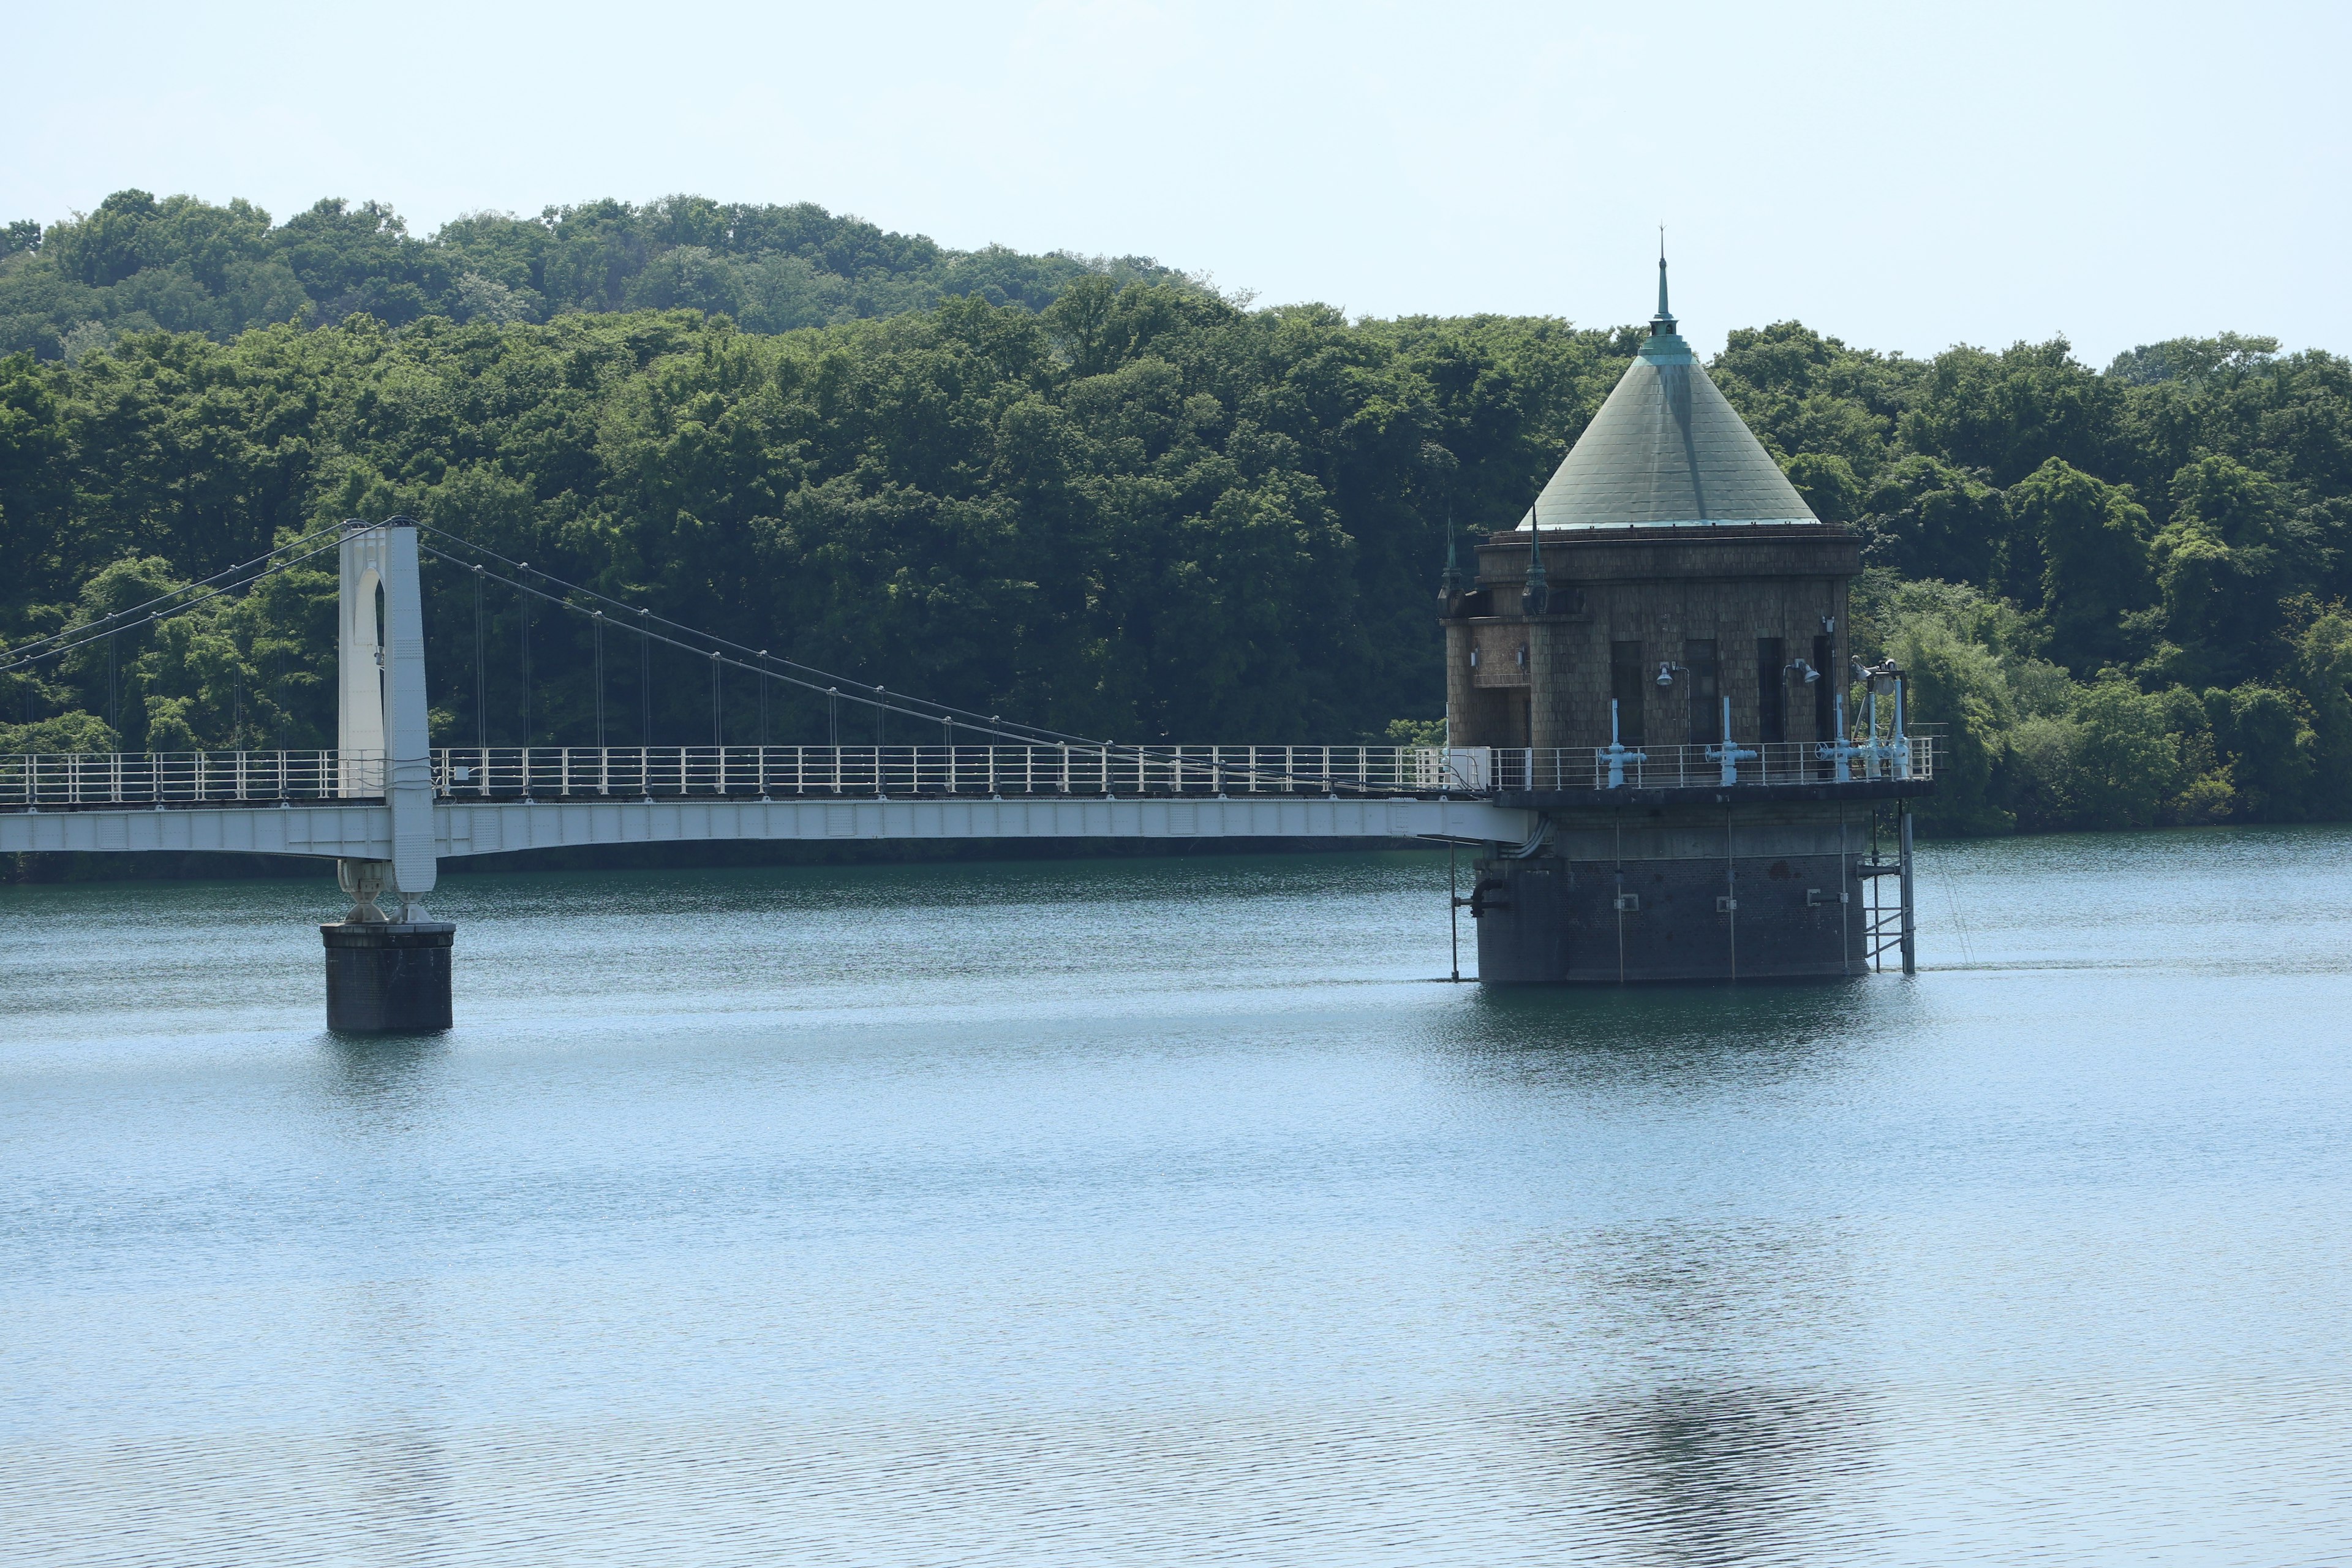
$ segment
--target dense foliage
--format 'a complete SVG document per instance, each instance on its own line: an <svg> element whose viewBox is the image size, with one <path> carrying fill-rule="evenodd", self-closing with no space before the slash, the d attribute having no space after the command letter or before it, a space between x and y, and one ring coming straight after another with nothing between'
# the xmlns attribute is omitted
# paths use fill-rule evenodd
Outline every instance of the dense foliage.
<svg viewBox="0 0 2352 1568"><path fill-rule="evenodd" d="M1921 716L1947 726L1949 763L1929 816L1957 831L2339 817L2352 813L2352 363L2323 352L2279 356L2275 341L2231 335L2140 347L2098 374L2074 361L2063 341L1989 352L1958 347L1926 362L1868 353L1788 323L1733 333L1712 372L1823 517L1855 522L1866 537L1859 638L1916 671Z"/></svg>
<svg viewBox="0 0 2352 1568"><path fill-rule="evenodd" d="M261 328L220 345L193 335L141 334L72 365L0 361L0 635L16 640L141 602L164 582L254 556L277 539L344 517L404 513L753 647L979 710L1117 739L1346 739L1443 700L1431 596L1448 510L1465 519L1510 515L1622 368L1622 341L1540 320L1354 324L1321 306L1248 312L1188 285L1118 286L1082 279L1043 313L961 298L927 312L767 337L692 311L562 317L541 326L423 319L396 332L364 316L320 331ZM95 716L139 749L267 739L330 743L332 578L299 571L270 579L248 599L84 648L37 690L0 693L11 717L26 701L46 729L0 749L97 740ZM511 745L525 738L520 607L509 590L488 595L488 707L475 709L473 582L436 563L426 577L441 734ZM583 623L540 610L531 633L529 737L582 742L593 735L593 651ZM709 739L709 675L684 654L655 650L656 743ZM637 650L608 646L611 739L637 738ZM778 697L771 735L819 739L823 722ZM756 734L757 700L738 692L728 738Z"/></svg>
<svg viewBox="0 0 2352 1568"><path fill-rule="evenodd" d="M761 206L678 195L641 206L611 200L546 209L535 218L491 213L467 216L420 239L382 204L325 199L280 225L242 199L217 206L194 197L128 190L108 196L95 211L47 227L26 219L0 227L0 353L26 350L44 359L74 359L130 331L195 331L221 341L254 326L331 324L362 311L394 328L436 313L459 322L540 322L564 312L685 308L729 315L748 330L770 332L930 307L955 295L1043 309L1075 279L1101 273L1122 281L1175 281L1175 275L1146 259L1024 255L1001 247L961 252L805 204Z"/></svg>
<svg viewBox="0 0 2352 1568"><path fill-rule="evenodd" d="M406 512L555 573L791 658L985 711L1119 740L1370 738L1443 708L1433 591L1448 526L1507 526L1617 379L1636 335L1524 319L1353 321L1317 305L1250 310L1181 280L1134 284L1085 273L1038 309L963 294L917 310L771 335L694 308L506 320L480 311L264 326L228 338L144 331L68 359L0 358L0 640L73 626L340 518ZM1912 360L1864 352L1787 323L1733 333L1712 373L1824 517L1854 522L1867 540L1856 642L1914 670L1917 715L1946 729L1947 765L1933 815L1952 831L2344 816L2352 764L2352 364L2249 337L2165 342L2093 371L2059 342ZM0 690L0 750L331 743L331 574L298 570L192 616L123 633ZM426 574L436 734L446 743L592 741L594 658L584 624L488 591L484 703L476 706L474 582L439 562ZM655 649L656 743L707 741L712 724L708 665ZM609 738L639 739L638 651L616 633L606 646ZM766 717L772 740L822 739L823 710L779 694ZM740 681L725 698L729 740L758 738L761 706Z"/></svg>

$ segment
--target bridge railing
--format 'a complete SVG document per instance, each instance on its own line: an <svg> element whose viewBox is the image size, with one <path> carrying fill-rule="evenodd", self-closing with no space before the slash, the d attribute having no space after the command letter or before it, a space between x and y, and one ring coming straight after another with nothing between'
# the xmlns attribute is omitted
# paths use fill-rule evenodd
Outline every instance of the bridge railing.
<svg viewBox="0 0 2352 1568"><path fill-rule="evenodd" d="M1902 743L1736 742L1728 758L1716 746L1450 750L1419 746L989 746L566 748L455 748L432 753L435 791L448 798L747 796L1264 795L1421 795L1814 783L1933 777L1936 741L1917 735ZM0 808L382 798L387 768L379 752L286 751L0 755Z"/></svg>
<svg viewBox="0 0 2352 1568"><path fill-rule="evenodd" d="M315 749L245 752L179 752L139 753L0 754L0 807L226 803L382 797L386 766L382 753Z"/></svg>
<svg viewBox="0 0 2352 1568"><path fill-rule="evenodd" d="M1934 777L1935 743L1932 738L1915 735L1901 742L1733 742L1728 756L1722 746L1708 744L1608 748L1497 748L1492 753L1492 787L1504 792L1606 790L1613 788L1675 788L1845 782L1892 779L1928 781Z"/></svg>
<svg viewBox="0 0 2352 1568"><path fill-rule="evenodd" d="M451 797L648 797L705 795L1013 795L1469 793L1482 787L1439 748L1372 745L1112 747L1055 746L982 746L569 748L450 748L434 752L437 792Z"/></svg>

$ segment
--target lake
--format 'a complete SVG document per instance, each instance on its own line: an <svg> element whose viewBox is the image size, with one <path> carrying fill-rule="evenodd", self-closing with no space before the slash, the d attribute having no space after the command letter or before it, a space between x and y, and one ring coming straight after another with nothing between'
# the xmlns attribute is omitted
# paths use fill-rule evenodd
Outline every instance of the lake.
<svg viewBox="0 0 2352 1568"><path fill-rule="evenodd" d="M425 1041L328 1037L315 922L341 912L331 879L0 888L0 1519L11 1563L2312 1563L2346 1562L2352 1509L2352 831L2325 827L1923 845L1919 974L1810 985L1533 994L1446 984L1445 859L1429 853L451 877L432 907L457 923L457 1030Z"/></svg>

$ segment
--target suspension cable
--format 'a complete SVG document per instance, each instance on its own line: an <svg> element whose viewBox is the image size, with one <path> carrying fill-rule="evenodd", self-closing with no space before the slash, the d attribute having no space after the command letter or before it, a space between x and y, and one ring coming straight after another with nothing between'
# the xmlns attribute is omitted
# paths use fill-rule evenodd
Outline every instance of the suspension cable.
<svg viewBox="0 0 2352 1568"><path fill-rule="evenodd" d="M2 674L62 656L142 623L121 621L130 612L125 610L68 630L82 635L53 647L42 647L36 642L7 650L8 661L0 665ZM215 587L196 598L169 609L151 613L143 624L157 624L176 618L240 589L247 589L268 578L341 544L340 533L302 554L278 563L241 583L233 583ZM62 631L40 641L54 643L69 633Z"/></svg>
<svg viewBox="0 0 2352 1568"><path fill-rule="evenodd" d="M249 561L224 568L205 577L195 579L173 588L142 604L109 613L97 621L85 623L80 626L68 626L6 650L12 655L30 655L41 648L44 644L68 637L79 631L105 626L109 622L121 621L127 623L141 612L165 602L184 593L210 584L222 578L233 576L236 574L262 564L275 556L295 549L319 537L315 532L301 536ZM332 542L340 542L341 534L340 528L333 534ZM320 552L314 550L307 552L302 558ZM154 618L169 618L169 616L159 616ZM61 648L54 651L68 651ZM214 595L205 597L218 596Z"/></svg>
<svg viewBox="0 0 2352 1568"><path fill-rule="evenodd" d="M1033 745L1038 733L1051 733L1055 741L1065 741L1091 749L1128 750L1138 749L1087 737L1063 735L1025 726L965 715L970 711L919 699L910 700L887 692L886 688L854 681L849 684L865 689L842 691L837 686L823 686L816 681L773 670L764 670L743 659L730 657L721 650L702 648L690 642L654 630L652 625L642 625L636 629L639 637L704 656L717 662L809 690L832 693L837 697L882 711L893 710L911 718L939 720L941 709L953 715L956 727L1010 742ZM585 617L594 612L568 599L565 595L530 583L520 582L484 569L485 576L534 598L542 600ZM420 542L420 552L469 571L474 564ZM531 577L563 588L571 585L534 567L530 571ZM677 625L640 610L640 620L667 626ZM920 702L932 710L901 705L910 700ZM602 595L594 595L607 603L618 603ZM728 647L739 647L730 641Z"/></svg>
<svg viewBox="0 0 2352 1568"><path fill-rule="evenodd" d="M719 685L721 667L729 666L826 696L832 742L839 746L838 703L845 699L875 710L877 749L886 744L887 714L895 711L910 718L938 721L951 729L961 729L996 740L1026 746L1037 744L1038 733L1053 735L1053 742L1107 753L1148 753L1151 747L1038 731L1034 727L1006 723L993 716L980 718L961 710L919 699L907 700L888 692L886 687L853 681L872 696L761 668L714 649L707 649L653 629L652 624L640 624L637 634L644 639L648 670L651 643L656 642L706 657L712 663L714 744L719 733ZM420 541L419 551L457 566L485 571L487 577L585 617L597 613L559 594L477 567ZM1222 763L1218 765L1237 778L1279 778L1290 776L1282 769L1255 763ZM533 567L530 574L544 582L569 588L570 584ZM641 608L637 612L641 622L677 626ZM907 700L924 702L934 712L900 705ZM594 595L605 603L619 603L604 595ZM794 663L795 669L811 668ZM692 628L678 627L694 635Z"/></svg>
<svg viewBox="0 0 2352 1568"><path fill-rule="evenodd" d="M1103 752L1146 753L1148 745L1115 742L1001 719L931 700L889 693L885 686L840 676L717 637L528 566L458 535L406 519L384 520L407 523L499 561L562 591L555 592L493 572L419 541L419 552L476 575L478 599L485 580L495 580L522 594L525 742L529 742L529 600L541 599L581 616L599 615L568 597L573 592L636 615L641 645L641 745L649 745L652 719L650 654L653 642L707 656L712 661L714 741L723 739L720 703L721 666L731 665L761 677L763 710L768 679L777 680L825 697L830 741L839 746L839 703L845 699L875 710L877 747L885 743L887 715L894 710L911 718L939 721L947 735L959 728L1000 741L1031 746L1043 742ZM176 618L226 595L252 586L339 546L353 528L384 526L351 520L330 532L313 532L241 564L146 602L151 605L265 562L273 563L243 582L222 584L181 605L149 615L150 624ZM127 628L128 609L12 649L0 675L58 657ZM1237 776L1276 775L1277 771L1245 763L1231 767ZM654 629L656 624L720 647L709 649ZM282 689L284 647L278 647L276 687ZM478 658L478 695L486 682L486 667ZM272 559L308 542L312 547L281 561ZM816 679L806 679L768 667L770 661ZM726 656L723 648L749 655L761 664ZM277 693L281 732L285 716L281 690ZM481 647L478 608L478 649Z"/></svg>
<svg viewBox="0 0 2352 1568"><path fill-rule="evenodd" d="M421 532L429 532L561 587L567 594L576 594L636 615L643 623L661 625L676 632L749 658L763 658L785 668L799 671L817 681L862 689L881 698L882 686L843 676L785 657L776 656L656 615L643 606L634 605L585 585L571 583L448 531L420 522L414 524ZM919 706L898 710L916 717L956 716L962 727L1013 738L1015 733L1053 742L1066 742L1095 748L1105 743L1092 738L1040 726L1005 721L930 699L901 696L896 700ZM466 566L469 563L420 543L420 548L456 565ZM705 651L694 643L662 639L691 651ZM734 659L740 668L758 668ZM562 595L544 595L562 604ZM778 671L776 679L793 679ZM795 685L810 685L809 681L794 681Z"/></svg>

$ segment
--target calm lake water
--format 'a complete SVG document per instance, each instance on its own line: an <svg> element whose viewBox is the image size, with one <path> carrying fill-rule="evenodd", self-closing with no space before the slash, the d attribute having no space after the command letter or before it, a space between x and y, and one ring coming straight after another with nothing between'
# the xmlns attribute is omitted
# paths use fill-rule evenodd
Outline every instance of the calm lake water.
<svg viewBox="0 0 2352 1568"><path fill-rule="evenodd" d="M1818 986L1531 995L1445 985L1444 859L1418 854L848 869L456 877L434 907L459 922L457 1030L433 1040L363 1044L324 1035L317 921L341 912L331 881L0 889L0 1549L10 1563L2345 1563L2352 1551L2352 832L2242 830L1924 847L1922 974Z"/></svg>

